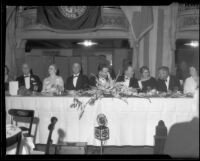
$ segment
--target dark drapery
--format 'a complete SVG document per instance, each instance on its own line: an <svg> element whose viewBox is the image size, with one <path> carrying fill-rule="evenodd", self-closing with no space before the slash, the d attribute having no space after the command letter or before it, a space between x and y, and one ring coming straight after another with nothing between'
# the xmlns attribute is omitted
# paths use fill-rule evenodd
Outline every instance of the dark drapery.
<svg viewBox="0 0 200 161"><path fill-rule="evenodd" d="M94 29L102 25L102 15L101 6L87 6L86 9L80 17L78 15L77 18L70 18L62 13L60 9L58 7L60 6L38 6L37 11L37 21L38 23L54 29L65 30L77 30ZM64 13L68 14L67 12Z"/></svg>

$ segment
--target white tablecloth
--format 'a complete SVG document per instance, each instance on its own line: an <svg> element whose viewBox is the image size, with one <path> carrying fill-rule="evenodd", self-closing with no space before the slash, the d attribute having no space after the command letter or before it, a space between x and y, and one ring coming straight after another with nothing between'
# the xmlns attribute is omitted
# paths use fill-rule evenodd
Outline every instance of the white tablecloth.
<svg viewBox="0 0 200 161"><path fill-rule="evenodd" d="M148 99L140 98L128 98L128 104L127 104L121 100L113 98L103 98L99 100L92 106L88 105L81 119L79 120L79 110L69 107L73 101L73 97L12 97L8 96L6 99L6 112L11 108L31 109L35 110L35 117L39 117L39 126L36 135L36 143L46 143L49 131L48 130L48 126L50 122L50 118L54 116L58 118L55 128L52 135L53 143L57 143L58 141L81 142L86 142L90 145L100 145L99 141L94 138L94 128L97 124L96 118L99 113L102 113L106 115L108 122L108 126L110 130L110 139L105 143L108 145L154 145L155 128L159 120L163 120L165 123L168 129L175 123L189 121L197 115L197 108L193 98L151 98L151 104ZM86 102L90 97L80 97L79 100ZM10 122L10 117L7 115L7 121ZM34 135L35 126L33 126L32 132Z"/></svg>

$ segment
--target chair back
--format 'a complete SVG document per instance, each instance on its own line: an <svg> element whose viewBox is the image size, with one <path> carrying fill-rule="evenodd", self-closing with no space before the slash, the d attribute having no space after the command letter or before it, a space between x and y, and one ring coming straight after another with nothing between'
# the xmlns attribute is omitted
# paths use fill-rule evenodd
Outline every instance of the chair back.
<svg viewBox="0 0 200 161"><path fill-rule="evenodd" d="M165 124L163 120L160 120L158 123L157 127L156 125L156 130L154 138L154 154L164 154L164 149L165 143L167 136L167 126L166 128Z"/></svg>
<svg viewBox="0 0 200 161"><path fill-rule="evenodd" d="M15 135L11 137L6 139L6 148L8 148L12 146L17 143L17 145L16 154L19 155L21 142L22 134L20 131L19 133L18 133Z"/></svg>
<svg viewBox="0 0 200 161"><path fill-rule="evenodd" d="M32 127L34 116L34 110L30 110L16 109L11 109L7 112L12 116L11 118L11 122L13 125L13 118L30 118L30 121L28 131L28 136L32 135L31 134Z"/></svg>

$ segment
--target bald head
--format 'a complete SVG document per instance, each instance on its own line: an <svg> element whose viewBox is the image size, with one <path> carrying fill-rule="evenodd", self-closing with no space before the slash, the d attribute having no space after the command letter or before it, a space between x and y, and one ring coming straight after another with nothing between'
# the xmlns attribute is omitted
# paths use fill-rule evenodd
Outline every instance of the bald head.
<svg viewBox="0 0 200 161"><path fill-rule="evenodd" d="M80 73L81 69L81 65L78 63L74 63L72 67L73 74L77 74Z"/></svg>
<svg viewBox="0 0 200 161"><path fill-rule="evenodd" d="M23 63L25 64L22 64L22 71L24 75L26 75L30 74L30 68L28 64L27 63Z"/></svg>

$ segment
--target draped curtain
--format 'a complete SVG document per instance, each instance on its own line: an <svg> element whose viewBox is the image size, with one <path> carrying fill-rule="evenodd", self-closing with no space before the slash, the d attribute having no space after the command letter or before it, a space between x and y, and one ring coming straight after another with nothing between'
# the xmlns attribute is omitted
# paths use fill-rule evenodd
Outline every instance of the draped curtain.
<svg viewBox="0 0 200 161"><path fill-rule="evenodd" d="M157 71L158 67L164 65L169 67L172 73L175 66L175 52L176 30L176 23L178 7L178 3L174 3L168 6L121 6L122 10L127 18L129 22L130 26L130 44L133 49L133 58L132 63L134 68L136 72L136 76L139 76L138 70L141 66L145 65L149 67L152 76L157 77Z"/></svg>
<svg viewBox="0 0 200 161"><path fill-rule="evenodd" d="M139 50L140 44L139 43L140 41L149 30L151 30L153 26L153 15L152 6L121 6L122 11L123 11L127 18L129 22L132 36L132 43L131 43L134 50L133 51L133 58L132 62L134 69L135 67L136 73L134 74L138 75L137 71L138 71L139 66L138 64L139 58L138 60Z"/></svg>
<svg viewBox="0 0 200 161"><path fill-rule="evenodd" d="M102 8L101 6L38 6L37 9L37 23L41 25L46 29L56 32L71 33L76 33L87 32L92 31L98 29L103 26L102 13ZM81 16L81 14L81 7L83 12ZM69 12L70 10L75 12ZM63 7L62 10L59 8ZM85 10L82 9L85 7ZM72 19L71 15L72 16L74 17ZM80 13L79 17L78 13Z"/></svg>
<svg viewBox="0 0 200 161"><path fill-rule="evenodd" d="M17 16L18 8L15 6L8 6L6 12L6 50L5 63L8 67L10 71L10 76L13 78L17 77L16 76L17 69L16 66L16 51L17 43L16 36L17 20Z"/></svg>

